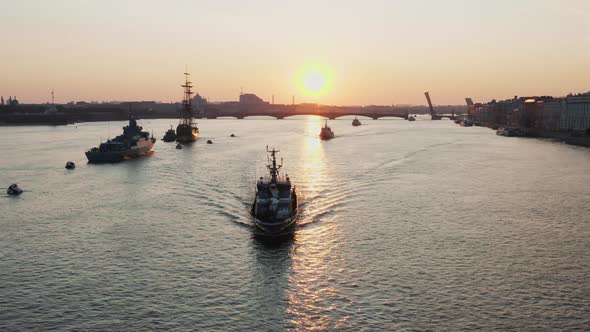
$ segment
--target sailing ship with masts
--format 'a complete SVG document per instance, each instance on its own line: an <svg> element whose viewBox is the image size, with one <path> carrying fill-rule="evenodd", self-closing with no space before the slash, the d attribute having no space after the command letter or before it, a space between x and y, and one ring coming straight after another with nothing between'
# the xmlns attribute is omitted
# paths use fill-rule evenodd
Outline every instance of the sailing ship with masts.
<svg viewBox="0 0 590 332"><path fill-rule="evenodd" d="M191 101L193 93L191 89L192 89L192 82L189 81L189 73L185 71L185 83L181 85L184 89L184 97L182 103L182 107L180 113L180 120L178 125L176 129L176 141L180 143L188 143L193 142L197 140L199 136L199 132L198 128L196 124L193 120L193 116L192 103Z"/></svg>

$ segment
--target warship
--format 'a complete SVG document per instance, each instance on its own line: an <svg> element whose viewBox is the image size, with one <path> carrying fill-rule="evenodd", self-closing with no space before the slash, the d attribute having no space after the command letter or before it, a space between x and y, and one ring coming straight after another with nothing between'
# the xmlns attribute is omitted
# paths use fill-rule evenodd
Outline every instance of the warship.
<svg viewBox="0 0 590 332"><path fill-rule="evenodd" d="M325 140L326 140L334 138L334 133L328 125L327 121L326 119L325 124L321 129L321 131L319 135L320 139Z"/></svg>
<svg viewBox="0 0 590 332"><path fill-rule="evenodd" d="M184 97L182 103L182 108L180 114L180 121L176 129L176 141L182 143L188 143L196 141L198 139L199 135L198 127L196 125L193 121L193 117L192 106L191 100L193 92L191 90L192 86L192 82L189 81L189 73L185 71L185 84L181 85L184 89Z"/></svg>
<svg viewBox="0 0 590 332"><path fill-rule="evenodd" d="M277 165L276 154L281 151L273 149L269 151L267 146L267 151L270 155L267 167L271 175L268 178L260 177L256 185L256 193L254 202L250 211L254 217L255 225L264 232L264 235L275 236L281 235L288 233L295 221L298 210L297 197L295 187L291 185L290 179L287 173L283 178L279 173L279 169L282 168L282 159L281 165Z"/></svg>
<svg viewBox="0 0 590 332"><path fill-rule="evenodd" d="M352 126L361 126L361 124L360 119L359 121L357 117L356 116L352 122Z"/></svg>
<svg viewBox="0 0 590 332"><path fill-rule="evenodd" d="M113 139L108 139L107 142L102 143L97 147L92 148L85 153L87 158L90 163L107 163L118 162L128 158L132 158L148 154L157 140L147 132L142 130L143 128L137 125L137 122L130 111L129 116L129 124L123 127L123 134L118 136Z"/></svg>

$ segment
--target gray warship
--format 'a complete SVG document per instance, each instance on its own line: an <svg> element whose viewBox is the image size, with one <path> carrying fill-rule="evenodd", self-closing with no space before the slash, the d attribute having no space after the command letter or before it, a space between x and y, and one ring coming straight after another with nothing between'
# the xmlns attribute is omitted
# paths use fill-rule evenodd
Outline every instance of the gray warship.
<svg viewBox="0 0 590 332"><path fill-rule="evenodd" d="M123 134L109 140L85 152L87 158L90 163L109 163L118 162L128 158L132 158L148 154L156 141L154 137L150 136L149 132L143 131L142 127L137 125L137 122L130 111L129 116L129 124L123 127Z"/></svg>
<svg viewBox="0 0 590 332"><path fill-rule="evenodd" d="M273 149L269 151L267 146L267 151L270 155L267 167L269 171L269 177L260 177L256 185L256 196L251 211L254 218L255 225L264 232L264 235L276 236L288 233L292 228L295 222L298 211L297 194L294 186L292 186L289 176L286 174L283 178L279 173L279 169L282 168L282 160L281 165L277 165L276 158L276 154L281 151Z"/></svg>

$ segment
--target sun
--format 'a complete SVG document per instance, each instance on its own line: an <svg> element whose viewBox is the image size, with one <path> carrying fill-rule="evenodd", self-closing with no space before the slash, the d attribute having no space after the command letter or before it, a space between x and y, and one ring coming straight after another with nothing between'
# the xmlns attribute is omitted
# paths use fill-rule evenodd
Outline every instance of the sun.
<svg viewBox="0 0 590 332"><path fill-rule="evenodd" d="M300 69L297 80L297 84L300 90L303 94L308 96L315 97L321 96L327 93L331 85L331 77L330 72L325 66L317 65L307 65Z"/></svg>
<svg viewBox="0 0 590 332"><path fill-rule="evenodd" d="M323 89L325 88L326 84L326 80L323 74L319 72L315 71L311 72L306 73L303 79L303 84L308 91L312 93L318 93Z"/></svg>

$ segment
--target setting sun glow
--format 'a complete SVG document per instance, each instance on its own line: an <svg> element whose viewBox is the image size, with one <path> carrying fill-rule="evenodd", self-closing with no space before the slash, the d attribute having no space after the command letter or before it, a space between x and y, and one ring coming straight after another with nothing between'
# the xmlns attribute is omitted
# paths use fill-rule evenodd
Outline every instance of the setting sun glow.
<svg viewBox="0 0 590 332"><path fill-rule="evenodd" d="M297 84L299 89L305 96L318 97L326 94L329 90L331 86L331 78L330 71L326 67L318 65L311 65L301 68L297 78Z"/></svg>

